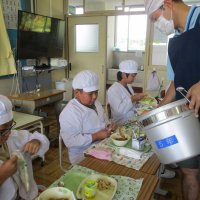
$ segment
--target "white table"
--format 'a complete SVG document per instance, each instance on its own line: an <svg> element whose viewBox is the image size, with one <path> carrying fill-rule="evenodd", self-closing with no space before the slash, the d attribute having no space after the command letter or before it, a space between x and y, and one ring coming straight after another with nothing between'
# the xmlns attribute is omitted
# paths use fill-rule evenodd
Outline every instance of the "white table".
<svg viewBox="0 0 200 200"><path fill-rule="evenodd" d="M40 129L40 133L43 134L43 125L42 123L43 117L32 115L24 113L18 112L13 111L13 116L14 120L16 123L16 124L15 128L19 130L29 130L31 132L39 128Z"/></svg>

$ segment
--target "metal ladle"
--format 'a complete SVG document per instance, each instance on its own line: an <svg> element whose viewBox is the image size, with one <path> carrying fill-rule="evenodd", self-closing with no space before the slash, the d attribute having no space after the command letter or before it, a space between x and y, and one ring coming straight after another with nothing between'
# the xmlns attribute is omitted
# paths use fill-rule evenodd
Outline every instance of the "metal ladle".
<svg viewBox="0 0 200 200"><path fill-rule="evenodd" d="M185 94L183 94L183 90L187 95L188 91L186 90L184 89L186 88L181 87L177 87L176 90L177 91L190 103L192 102L187 98Z"/></svg>

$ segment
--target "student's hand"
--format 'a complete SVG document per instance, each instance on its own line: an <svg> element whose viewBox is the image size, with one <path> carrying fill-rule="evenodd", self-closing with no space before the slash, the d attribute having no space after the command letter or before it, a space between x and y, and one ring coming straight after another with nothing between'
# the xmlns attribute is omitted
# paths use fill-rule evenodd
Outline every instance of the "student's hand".
<svg viewBox="0 0 200 200"><path fill-rule="evenodd" d="M195 116L198 117L198 114L200 106L200 82L199 82L195 84L188 90L187 97L190 98L191 98L191 103L189 104L189 108L192 109L194 109L195 113Z"/></svg>
<svg viewBox="0 0 200 200"><path fill-rule="evenodd" d="M6 161L1 165L0 166L0 185L8 178L14 174L17 170L17 163L18 157L15 155L13 155L10 159Z"/></svg>
<svg viewBox="0 0 200 200"><path fill-rule="evenodd" d="M39 140L35 139L34 139L30 141L24 145L24 149L23 147L24 152L28 153L33 154L37 153L40 147L40 143L41 144Z"/></svg>
<svg viewBox="0 0 200 200"><path fill-rule="evenodd" d="M164 4L168 6L170 8L172 8L172 0L164 0Z"/></svg>
<svg viewBox="0 0 200 200"><path fill-rule="evenodd" d="M138 94L134 94L132 97L132 102L136 102L141 100L145 95L144 93L136 93Z"/></svg>
<svg viewBox="0 0 200 200"><path fill-rule="evenodd" d="M112 122L112 123L107 126L108 131L115 131L117 127L116 128L116 124Z"/></svg>
<svg viewBox="0 0 200 200"><path fill-rule="evenodd" d="M95 141L104 139L108 137L110 137L111 133L111 130L109 130L106 128L104 129L99 131L93 134L92 135L92 141Z"/></svg>

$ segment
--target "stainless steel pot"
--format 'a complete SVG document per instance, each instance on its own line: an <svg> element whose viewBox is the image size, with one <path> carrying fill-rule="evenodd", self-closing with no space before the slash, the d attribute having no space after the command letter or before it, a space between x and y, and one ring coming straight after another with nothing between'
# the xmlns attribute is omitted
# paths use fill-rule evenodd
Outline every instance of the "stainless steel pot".
<svg viewBox="0 0 200 200"><path fill-rule="evenodd" d="M182 99L166 105L153 110L141 116L138 121L142 126L152 146L154 151L157 155L161 163L167 164L182 161L200 154L200 124L198 119L194 115L193 111L189 109L186 105L187 101L186 99Z"/></svg>

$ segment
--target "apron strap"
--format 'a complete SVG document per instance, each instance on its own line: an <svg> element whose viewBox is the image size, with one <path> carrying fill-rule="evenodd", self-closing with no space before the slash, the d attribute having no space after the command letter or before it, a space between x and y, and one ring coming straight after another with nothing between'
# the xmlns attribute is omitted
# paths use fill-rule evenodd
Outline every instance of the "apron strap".
<svg viewBox="0 0 200 200"><path fill-rule="evenodd" d="M190 30L189 29L190 23L194 13L197 7L193 7L195 8L193 9L191 15L190 13L189 19L187 25L186 31ZM195 25L196 27L196 24Z"/></svg>
<svg viewBox="0 0 200 200"><path fill-rule="evenodd" d="M195 26L195 28L200 27L200 14L199 14L196 21Z"/></svg>

